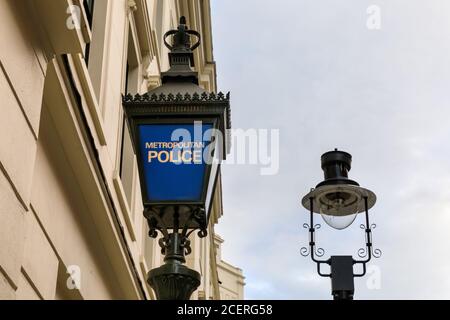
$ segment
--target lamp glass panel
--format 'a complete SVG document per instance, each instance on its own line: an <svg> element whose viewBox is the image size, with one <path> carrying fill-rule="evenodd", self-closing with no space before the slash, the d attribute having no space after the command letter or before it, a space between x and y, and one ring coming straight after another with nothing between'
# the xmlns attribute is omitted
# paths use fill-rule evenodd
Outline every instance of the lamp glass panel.
<svg viewBox="0 0 450 320"><path fill-rule="evenodd" d="M207 165L203 155L205 150L211 142L210 129L214 126L210 123L183 123L181 124L144 124L138 126L139 144L142 167L143 184L146 189L149 202L160 202L169 201L185 202L201 201L203 192Z"/></svg>

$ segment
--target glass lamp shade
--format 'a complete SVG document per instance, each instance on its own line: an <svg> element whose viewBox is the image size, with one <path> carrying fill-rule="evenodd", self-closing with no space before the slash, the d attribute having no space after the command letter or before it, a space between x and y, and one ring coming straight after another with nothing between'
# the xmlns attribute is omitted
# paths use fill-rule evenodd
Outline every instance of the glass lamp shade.
<svg viewBox="0 0 450 320"><path fill-rule="evenodd" d="M344 192L332 192L327 193L319 199L320 205L320 213L324 221L330 226L335 229L340 230L344 229L351 225L354 221L359 211L359 206L361 202L355 194Z"/></svg>
<svg viewBox="0 0 450 320"><path fill-rule="evenodd" d="M368 204L367 209L370 209L376 203L376 195L371 191L355 185L349 185L341 184L339 185L329 185L321 186L313 190L303 198L302 203L305 208L310 210L311 198L313 199L313 212L320 214L325 222L334 229L341 230L346 228L352 224L356 218L357 214L365 211L365 199L367 196Z"/></svg>
<svg viewBox="0 0 450 320"><path fill-rule="evenodd" d="M344 216L334 216L322 214L323 215L321 215L323 219L328 225L337 230L341 230L345 229L351 225L354 221L356 218L357 214L355 214Z"/></svg>

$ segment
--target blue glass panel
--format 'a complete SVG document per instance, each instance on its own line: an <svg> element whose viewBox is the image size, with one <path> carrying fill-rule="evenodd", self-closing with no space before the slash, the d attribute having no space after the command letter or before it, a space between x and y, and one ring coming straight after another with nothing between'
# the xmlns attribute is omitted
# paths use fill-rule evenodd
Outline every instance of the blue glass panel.
<svg viewBox="0 0 450 320"><path fill-rule="evenodd" d="M202 125L186 124L153 124L139 125L138 130L140 145L140 154L143 167L143 171L144 181L142 187L146 188L148 199L151 202L174 201L184 201L188 202L201 200L207 165L203 156L204 150L209 145L211 138L211 134L212 124L202 123Z"/></svg>

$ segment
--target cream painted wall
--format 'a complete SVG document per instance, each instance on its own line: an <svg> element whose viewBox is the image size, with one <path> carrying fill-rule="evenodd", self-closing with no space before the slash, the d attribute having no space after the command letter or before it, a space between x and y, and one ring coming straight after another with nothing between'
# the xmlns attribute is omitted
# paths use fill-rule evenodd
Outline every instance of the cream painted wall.
<svg viewBox="0 0 450 320"><path fill-rule="evenodd" d="M0 117L0 222L0 240L2 244L0 248L0 297L11 299L25 295L27 283L22 271L22 266L26 263L24 259L24 252L29 246L26 242L26 234L31 215L29 207L33 172L37 147L36 141L38 132L44 79L44 73L40 63L41 56L40 51L33 46L37 40L32 31L32 27L26 18L26 7L23 2L11 1L1 1L0 6L0 22L5 25L0 28L0 37L9 44L8 49L3 48L0 52L0 89L2 100L2 117ZM22 285L24 290L17 290Z"/></svg>

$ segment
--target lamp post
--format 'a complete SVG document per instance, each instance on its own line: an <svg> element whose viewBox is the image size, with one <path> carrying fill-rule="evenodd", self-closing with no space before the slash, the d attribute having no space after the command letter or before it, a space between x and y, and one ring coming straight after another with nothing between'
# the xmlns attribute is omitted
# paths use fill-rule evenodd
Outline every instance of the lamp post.
<svg viewBox="0 0 450 320"><path fill-rule="evenodd" d="M128 94L123 98L123 104L137 159L144 208L144 215L150 228L149 237L158 238L158 230L161 236L159 244L165 257L165 264L148 272L148 282L155 292L158 300L188 300L200 284L200 274L184 265L186 255L191 253L189 236L198 229L198 237L206 237L210 211L221 162L229 151L229 139L227 135L230 124L230 112L229 95L210 93L199 87L197 72L193 71L194 61L193 51L200 45L200 33L188 29L185 18L181 17L178 29L168 31L164 36L164 42L170 51L169 55L170 69L162 75L162 85L146 94L133 96ZM191 44L191 37L196 37L196 43ZM172 35L173 41L169 44L168 39Z"/></svg>
<svg viewBox="0 0 450 320"><path fill-rule="evenodd" d="M325 180L320 183L306 195L302 198L302 205L310 212L310 224L304 224L304 228L308 229L310 234L309 248L303 247L300 251L303 256L310 256L317 265L318 275L331 278L332 294L334 300L353 300L354 292L354 277L363 277L366 273L366 265L373 257L379 258L382 252L378 249L373 249L372 240L372 230L377 226L369 222L369 210L375 205L376 195L371 191L362 187L355 181L348 178L348 173L351 168L352 156L348 153L336 149L322 155L321 160ZM363 260L357 260L350 256L332 256L327 260L317 259L324 256L325 251L321 248L316 248L315 231L320 228L320 224L315 224L314 219L315 214L320 214L325 222L334 229L343 230L352 224L359 213L365 213L365 223L360 226L365 230L366 238L366 248L358 249L358 256ZM330 266L331 273L323 273L321 268L324 264ZM354 273L354 265L362 265L362 272Z"/></svg>

